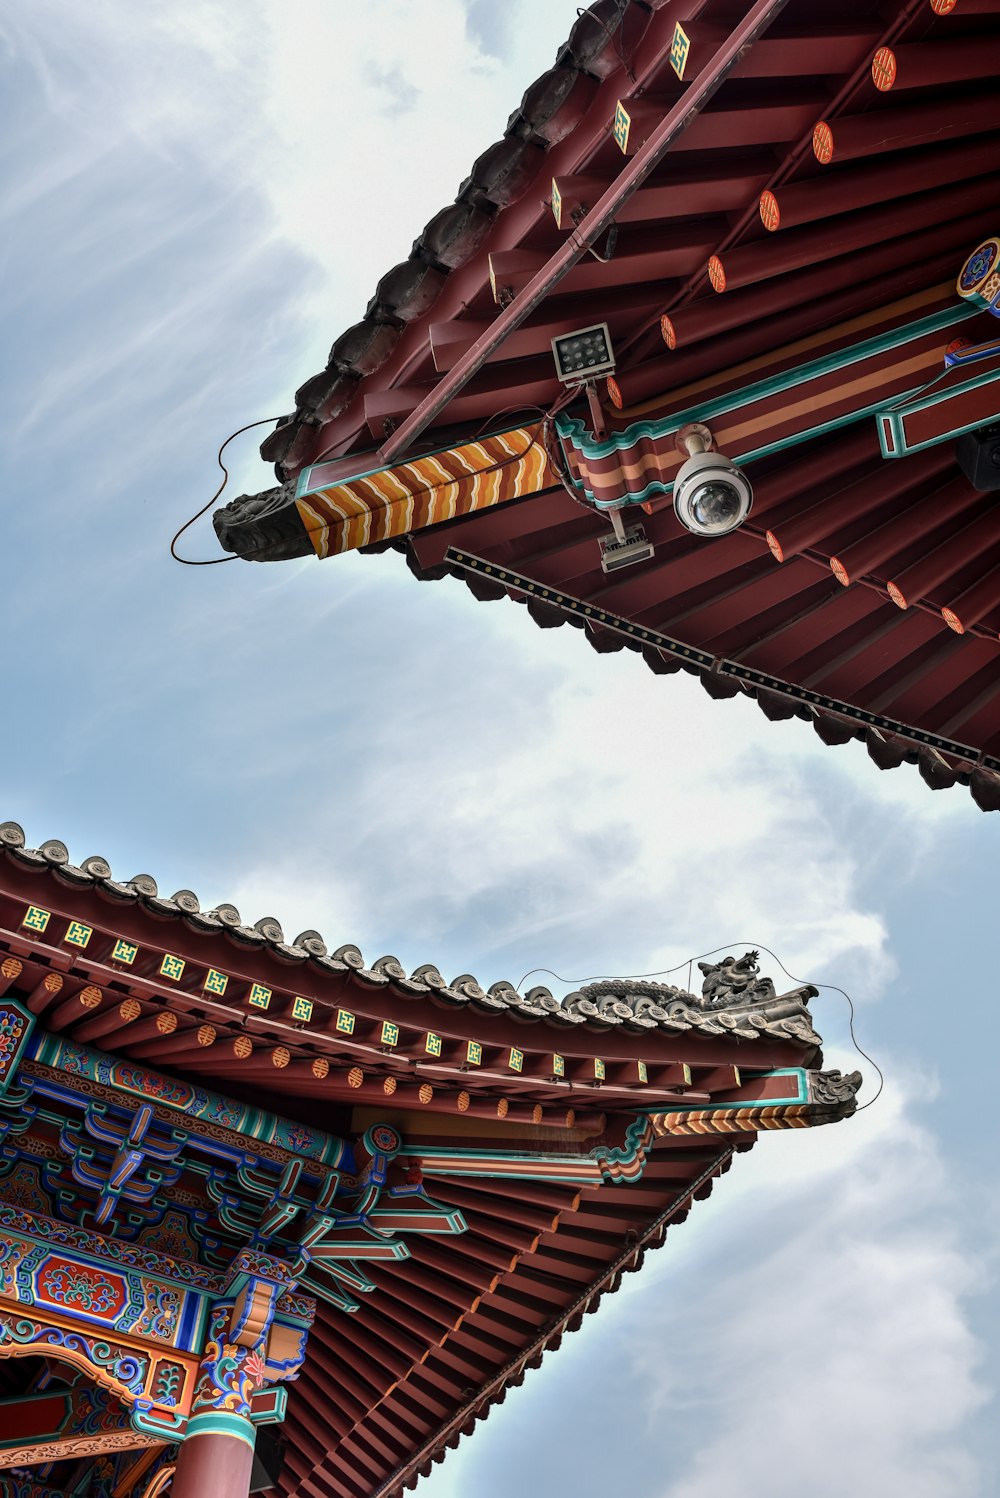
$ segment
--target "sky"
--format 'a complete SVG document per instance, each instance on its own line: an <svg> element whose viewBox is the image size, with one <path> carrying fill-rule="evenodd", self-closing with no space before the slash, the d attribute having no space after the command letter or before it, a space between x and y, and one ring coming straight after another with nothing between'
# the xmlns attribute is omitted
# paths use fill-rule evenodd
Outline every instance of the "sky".
<svg viewBox="0 0 1000 1498"><path fill-rule="evenodd" d="M834 1129L765 1137L658 1252L419 1486L419 1498L579 1497L811 1498L974 1498L994 1492L1000 1339L993 1048L1000 1039L994 934L996 815L983 816L964 790L931 793L911 767L880 774L858 745L829 749L803 723L770 724L749 701L712 702L691 677L654 678L633 655L595 655L573 629L538 631L512 602L478 605L458 582L418 583L396 555L190 569L169 560L169 537L216 489L218 444L243 422L281 414L428 219L445 204L569 31L577 9L567 0L169 0L0 0L2 277L0 609L4 691L0 815L23 823L30 843L61 837L76 861L100 852L122 878L149 871L168 894L181 887L329 939L489 982L531 973L560 993L592 975L667 970L715 947L769 947L794 976L850 991L860 1040L887 1076L874 1105ZM813 1006L830 1065L861 1066L872 1098L875 1072L851 1053L845 998L825 989ZM237 440L232 494L274 483L255 447L266 428ZM207 519L184 536L188 556L218 555Z"/></svg>

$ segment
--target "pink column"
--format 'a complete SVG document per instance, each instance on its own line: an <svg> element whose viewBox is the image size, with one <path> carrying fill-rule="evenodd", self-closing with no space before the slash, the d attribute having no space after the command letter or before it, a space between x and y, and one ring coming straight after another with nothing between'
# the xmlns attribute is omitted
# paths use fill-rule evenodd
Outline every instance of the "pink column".
<svg viewBox="0 0 1000 1498"><path fill-rule="evenodd" d="M237 1434L227 1429L198 1429L199 1416L191 1419L188 1433L179 1450L174 1477L170 1489L170 1498L248 1498L253 1460L255 1431L251 1422L234 1415L228 1419L245 1427L245 1433Z"/></svg>

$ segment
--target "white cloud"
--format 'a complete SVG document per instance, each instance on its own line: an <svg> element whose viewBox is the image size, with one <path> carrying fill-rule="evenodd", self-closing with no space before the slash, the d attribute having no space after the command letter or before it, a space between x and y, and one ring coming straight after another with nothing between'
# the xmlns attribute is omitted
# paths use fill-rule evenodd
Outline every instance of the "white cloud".
<svg viewBox="0 0 1000 1498"><path fill-rule="evenodd" d="M421 660L416 636L409 640L410 675L397 676L383 712L364 716L355 758L342 742L339 771L325 782L313 775L308 811L312 833L283 858L245 867L236 901L250 910L279 904L292 924L331 925L360 941L383 940L386 928L409 934L403 961L440 952L489 980L548 963L573 981L596 973L663 969L725 941L771 946L799 977L835 971L874 996L893 974L882 920L860 903L858 862L808 779L829 751L807 735L765 721L751 702L712 703L690 677L656 681L637 657L596 657L574 630L538 634L520 609L479 607L457 590L439 584L431 596L395 598L392 630L416 628L423 608L439 603L428 638L448 638L448 649ZM293 743L284 770L295 774L298 751ZM304 738L302 773L314 751Z"/></svg>
<svg viewBox="0 0 1000 1498"><path fill-rule="evenodd" d="M39 441L65 465L60 486L33 485L32 525L43 535L57 505L89 517L114 501L117 546L66 556L67 575L89 592L87 611L67 609L46 548L24 610L55 674L67 653L66 618L101 627L120 650L116 676L74 698L75 680L51 692L67 725L10 772L10 795L34 801L43 838L76 816L90 843L161 876L165 846L200 893L342 940L494 979L548 962L574 980L594 972L666 967L726 939L774 946L794 973L843 980L862 1000L886 990L894 964L867 860L885 860L898 884L920 860L933 822L977 815L963 791L933 796L910 768L880 776L859 748L828 750L802 724L770 725L749 702L712 703L689 677L656 681L634 657L596 657L573 630L538 632L519 608L478 606L455 584L417 590L399 560L353 558L302 569L248 570L199 592L171 577L176 620L124 591L128 546L160 544L161 506L184 508L175 459L201 451L210 472L216 437L265 410L287 410L294 387L321 365L334 335L358 319L376 282L453 192L573 23L567 0L504 0L513 53L502 63L484 51L458 0L248 0L248 4L38 0L0 15L0 38L19 82L36 77L47 104L1 147L6 179L0 209L21 216L27 248L10 296L41 309L21 350L10 425L30 473ZM658 1392L650 1439L681 1401L688 1434L654 1450L652 1498L784 1498L789 1494L970 1498L978 1479L959 1430L981 1400L965 1298L980 1285L979 1244L951 1236L947 1182L933 1141L911 1118L927 1079L904 1079L905 1092L838 1129L766 1138L596 1320L659 1339L635 1374L635 1393ZM442 1493L486 1492L471 1476L492 1442L489 1427L444 1469ZM544 1446L548 1431L529 1378L526 1440ZM264 487L271 473L250 459L235 486ZM821 1030L842 1024L825 1000L814 1005ZM774 1486L776 1448L787 1462L786 1490ZM599 1394L607 1364L580 1375ZM127 718L111 712L112 686L128 704Z"/></svg>
<svg viewBox="0 0 1000 1498"><path fill-rule="evenodd" d="M713 1242L684 1303L652 1316L647 1293L644 1343L634 1371L645 1387L652 1432L665 1417L699 1432L699 1439L665 1457L655 1498L796 1498L805 1490L819 1498L839 1498L846 1489L859 1498L905 1493L911 1498L968 1498L987 1489L964 1427L990 1396L977 1377L984 1350L971 1329L969 1299L987 1288L986 1261L996 1245L972 1243L956 1226L962 1210L935 1138L913 1118L934 1093L932 1080L893 1069L893 1084L871 1112L816 1134L765 1137L722 1184L697 1233L681 1245L694 1221L672 1240L682 1259L705 1249L706 1228Z"/></svg>
<svg viewBox="0 0 1000 1498"><path fill-rule="evenodd" d="M991 1493L986 1432L975 1420L992 1395L981 1374L985 1349L973 1330L979 1297L989 1289L997 1236L985 1227L982 1203L968 1204L955 1183L956 1163L922 1122L936 1094L936 1082L890 1060L890 1086L877 1107L830 1128L763 1136L656 1253L567 1340L420 1489L421 1498L453 1498L462 1492L497 1498L533 1482L541 1490L598 1498L611 1491L649 1498L760 1498L840 1497L974 1498Z"/></svg>
<svg viewBox="0 0 1000 1498"><path fill-rule="evenodd" d="M18 277L19 294L35 293L43 303L71 285L76 300L49 337L44 377L28 378L14 412L22 438L57 420L63 441L142 406L170 412L173 441L203 436L205 409L214 396L255 403L243 419L289 409L295 387L323 366L334 337L359 320L380 276L405 256L426 222L452 199L476 156L498 138L524 87L551 62L573 18L561 0L509 0L511 55L501 60L483 50L460 0L368 0L361 6L306 0L190 0L135 8L121 0L41 0L0 16L0 51L44 93L45 103L5 160L0 212L20 218L33 242L46 248ZM111 472L153 460L163 431L133 420ZM252 457L252 441L243 464L248 487L267 487L272 474Z"/></svg>

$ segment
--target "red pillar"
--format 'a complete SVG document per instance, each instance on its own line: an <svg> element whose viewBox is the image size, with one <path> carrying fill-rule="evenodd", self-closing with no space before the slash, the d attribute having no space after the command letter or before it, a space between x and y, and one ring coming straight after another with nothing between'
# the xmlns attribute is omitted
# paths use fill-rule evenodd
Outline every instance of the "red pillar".
<svg viewBox="0 0 1000 1498"><path fill-rule="evenodd" d="M190 1421L187 1435L180 1447L169 1498L248 1498L254 1450L255 1429L251 1422L241 1416L229 1414L221 1417L217 1415L195 1415Z"/></svg>

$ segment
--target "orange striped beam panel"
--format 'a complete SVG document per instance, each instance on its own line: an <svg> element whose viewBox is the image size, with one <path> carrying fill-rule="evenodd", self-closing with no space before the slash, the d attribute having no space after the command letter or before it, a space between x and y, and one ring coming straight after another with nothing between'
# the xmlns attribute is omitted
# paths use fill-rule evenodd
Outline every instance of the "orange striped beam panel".
<svg viewBox="0 0 1000 1498"><path fill-rule="evenodd" d="M398 536L550 487L558 482L544 450L540 423L499 432L447 449L347 478L341 476L344 462L314 465L301 474L295 501L302 522L320 559Z"/></svg>

